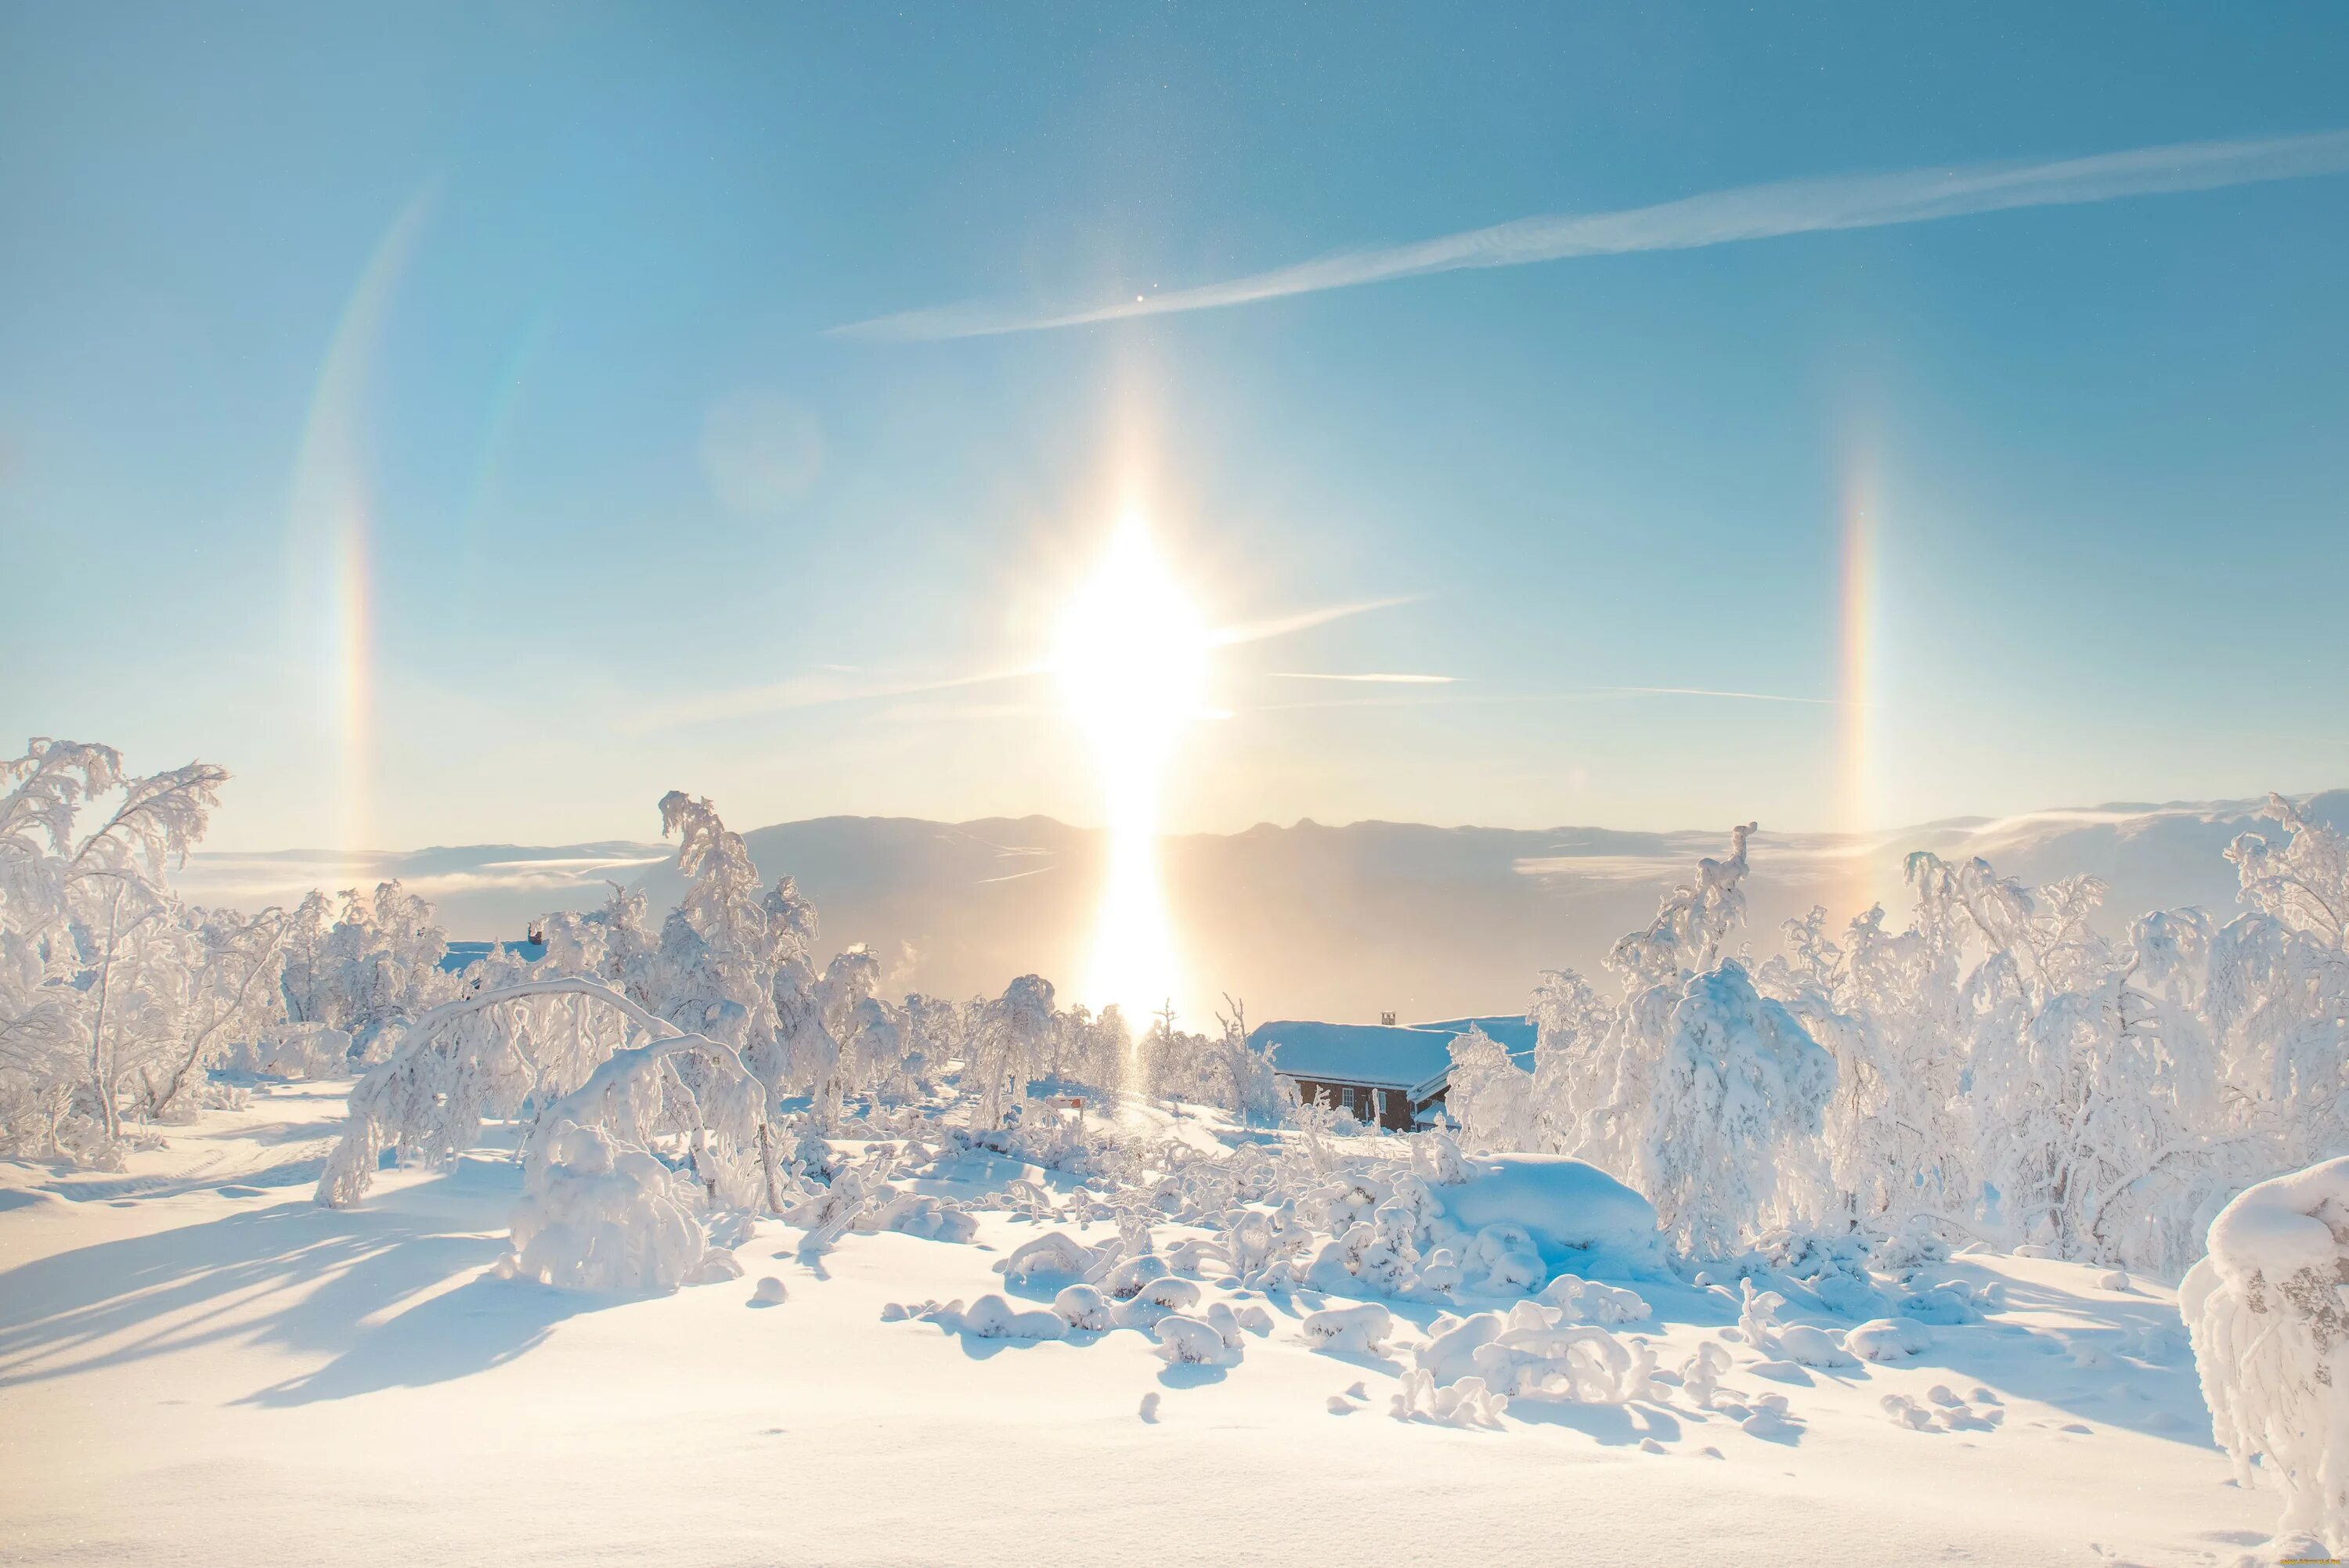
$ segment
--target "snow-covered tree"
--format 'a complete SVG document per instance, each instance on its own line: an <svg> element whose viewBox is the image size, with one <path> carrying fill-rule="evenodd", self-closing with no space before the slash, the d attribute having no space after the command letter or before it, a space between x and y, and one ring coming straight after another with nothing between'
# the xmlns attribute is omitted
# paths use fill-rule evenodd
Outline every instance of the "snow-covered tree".
<svg viewBox="0 0 2349 1568"><path fill-rule="evenodd" d="M363 1053L371 1054L385 1029L453 996L459 988L456 978L440 968L448 944L429 904L395 881L378 884L370 893L344 890L333 923L325 924L328 905L323 895L313 892L290 915L283 983L288 1014L297 1021L316 1021L350 1032Z"/></svg>
<svg viewBox="0 0 2349 1568"><path fill-rule="evenodd" d="M1009 1110L1022 1099L1055 1034L1054 990L1050 982L1031 974L1011 981L999 999L978 1006L971 1031L968 1059L965 1069L966 1088L976 1098L975 1125L990 1128L1002 1126Z"/></svg>
<svg viewBox="0 0 2349 1568"><path fill-rule="evenodd" d="M2344 1157L2253 1185L2229 1203L2209 1227L2207 1255L2188 1273L2178 1295L2217 1438L2235 1463L2240 1485L2254 1485L2253 1459L2280 1484L2284 1499L2276 1554L2319 1559L2349 1553L2349 1159Z"/></svg>
<svg viewBox="0 0 2349 1568"><path fill-rule="evenodd" d="M177 1107L181 1085L228 1045L225 1025L263 1010L241 955L264 965L227 925L186 908L171 891L167 876L202 836L227 772L202 762L142 778L126 774L113 748L37 738L0 770L0 1130L13 1148L111 1161L125 1135L125 1117ZM84 816L109 799L113 808L85 832ZM222 1019L223 986L237 996Z"/></svg>
<svg viewBox="0 0 2349 1568"><path fill-rule="evenodd" d="M2285 838L2242 834L2226 852L2238 870L2241 899L2253 912L2230 922L2210 939L2206 1013L2230 1109L2238 1121L2258 1127L2274 1142L2276 1164L2292 1166L2349 1150L2349 838L2309 820L2281 797L2271 796L2264 814L2282 827Z"/></svg>
<svg viewBox="0 0 2349 1568"><path fill-rule="evenodd" d="M1840 1222L1880 1232L1902 1232L1915 1217L1971 1214L1973 1204L1955 951L1925 931L1888 932L1880 905L1856 917L1840 944L1827 935L1823 907L1785 924L1787 952L1766 962L1755 975L1760 990L1784 1002L1837 1063L1837 1090L1825 1114L1824 1137Z"/></svg>
<svg viewBox="0 0 2349 1568"><path fill-rule="evenodd" d="M551 975L465 995L395 1026L385 1057L352 1088L347 1129L320 1179L316 1200L327 1207L347 1207L364 1198L386 1151L422 1165L443 1164L477 1145L483 1120L531 1113L523 1149L561 1114L583 1125L612 1125L638 1146L658 1130L688 1136L709 1126L712 1105L723 1102L729 1136L744 1142L766 1124L764 1094L754 1094L747 1122L737 1114L742 1063L730 1045L677 1028L612 987L585 977ZM679 1070L681 1066L709 1064L717 1077L700 1084ZM604 1097L584 1106L576 1098L590 1084ZM631 1064L625 1077L605 1070L624 1055Z"/></svg>
<svg viewBox="0 0 2349 1568"><path fill-rule="evenodd" d="M1258 1050L1250 1042L1244 1004L1227 993L1224 997L1226 1011L1217 1014L1219 1032L1209 1052L1219 1092L1214 1102L1231 1111L1241 1123L1278 1122L1294 1105L1294 1094L1277 1072L1277 1046Z"/></svg>
<svg viewBox="0 0 2349 1568"><path fill-rule="evenodd" d="M664 831L679 839L678 869L686 881L685 895L663 924L652 985L658 1014L683 1030L708 1033L738 1047L750 1069L772 1086L783 1077L777 1034L774 972L790 953L759 885L757 870L740 836L726 828L711 801L672 790L658 803Z"/></svg>
<svg viewBox="0 0 2349 1568"><path fill-rule="evenodd" d="M1784 1005L1757 992L1744 966L1733 960L1688 978L1664 1007L1665 986L1651 987L1632 1007L1641 1034L1660 1037L1662 1047L1651 1076L1647 1133L1641 1147L1640 1182L1665 1228L1698 1255L1722 1255L1764 1229L1808 1217L1804 1208L1815 1196L1824 1114L1836 1083L1835 1063Z"/></svg>
<svg viewBox="0 0 2349 1568"><path fill-rule="evenodd" d="M1757 825L1750 822L1732 829L1732 853L1724 860L1701 857L1693 881L1681 884L1661 901L1657 917L1645 930L1622 936L1611 950L1607 964L1632 987L1672 984L1682 977L1712 968L1726 936L1743 922L1746 900L1742 885L1749 869L1748 842Z"/></svg>
<svg viewBox="0 0 2349 1568"><path fill-rule="evenodd" d="M1458 1127L1461 1145L1476 1150L1519 1150L1536 1148L1541 1135L1537 1124L1533 1075L1518 1068L1506 1049L1473 1024L1467 1032L1452 1040L1444 1109Z"/></svg>
<svg viewBox="0 0 2349 1568"><path fill-rule="evenodd" d="M187 969L179 1000L177 1037L166 1059L140 1071L145 1114L159 1121L182 1111L208 1066L220 1059L232 1045L256 1040L284 1019L281 978L289 919L283 911L272 907L249 919L232 911L211 910L193 916Z"/></svg>

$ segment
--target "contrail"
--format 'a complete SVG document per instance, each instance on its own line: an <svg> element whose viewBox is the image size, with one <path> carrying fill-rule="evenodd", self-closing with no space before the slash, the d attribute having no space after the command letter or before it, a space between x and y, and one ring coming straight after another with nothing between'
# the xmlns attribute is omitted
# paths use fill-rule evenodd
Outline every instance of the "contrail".
<svg viewBox="0 0 2349 1568"><path fill-rule="evenodd" d="M1453 685L1458 677L1444 675L1429 674L1372 672L1367 673L1266 672L1268 678L1328 681L1355 683L1418 685Z"/></svg>
<svg viewBox="0 0 2349 1568"><path fill-rule="evenodd" d="M2296 136L2176 144L2054 160L1806 178L1709 192L1656 205L1603 213L1544 215L1402 245L1349 251L1222 282L1087 306L1054 309L968 303L889 315L830 329L828 335L905 341L970 337L1050 329L1231 305L1458 269L1508 266L1594 255L1695 248L1804 233L1911 223L2025 207L2080 204L2349 171L2349 130Z"/></svg>

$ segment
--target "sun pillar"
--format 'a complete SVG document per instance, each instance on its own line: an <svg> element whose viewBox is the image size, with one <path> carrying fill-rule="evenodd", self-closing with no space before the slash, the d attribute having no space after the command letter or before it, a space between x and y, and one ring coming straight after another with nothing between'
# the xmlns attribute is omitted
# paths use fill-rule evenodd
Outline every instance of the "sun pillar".
<svg viewBox="0 0 2349 1568"><path fill-rule="evenodd" d="M1092 960L1082 998L1095 1006L1119 1004L1137 1030L1176 987L1178 970L1158 861L1161 814L1167 777L1185 731L1203 706L1208 634L1198 614L1159 556L1139 515L1130 514L1118 525L1103 561L1074 597L1061 624L1057 669L1070 711L1085 734L1102 789L1107 839L1106 873Z"/></svg>

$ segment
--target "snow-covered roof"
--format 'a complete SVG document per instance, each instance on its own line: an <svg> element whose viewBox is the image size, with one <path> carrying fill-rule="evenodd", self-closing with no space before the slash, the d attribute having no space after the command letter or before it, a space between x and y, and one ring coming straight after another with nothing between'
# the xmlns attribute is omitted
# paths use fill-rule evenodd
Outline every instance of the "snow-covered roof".
<svg viewBox="0 0 2349 1568"><path fill-rule="evenodd" d="M461 940L448 942L446 952L438 967L452 973L460 973L471 964L486 958L500 944L488 941ZM516 957L528 962L534 962L544 955L544 944L523 940L509 940L502 944Z"/></svg>
<svg viewBox="0 0 2349 1568"><path fill-rule="evenodd" d="M1361 1025L1281 1019L1262 1025L1250 1032L1250 1045L1260 1050L1269 1044L1278 1047L1273 1064L1281 1075L1317 1081L1350 1083L1411 1090L1431 1085L1449 1070L1451 1042L1473 1024L1481 1027L1524 1066L1530 1067L1535 1030L1528 1020L1520 1016L1499 1016L1405 1026Z"/></svg>

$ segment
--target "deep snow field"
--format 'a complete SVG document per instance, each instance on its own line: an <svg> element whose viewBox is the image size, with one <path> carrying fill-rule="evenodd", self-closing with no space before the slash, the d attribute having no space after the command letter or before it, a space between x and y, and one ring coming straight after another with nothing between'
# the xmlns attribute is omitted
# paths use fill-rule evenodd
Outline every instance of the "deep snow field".
<svg viewBox="0 0 2349 1568"><path fill-rule="evenodd" d="M1203 1303L1265 1309L1227 1367L1166 1361L1149 1334L1125 1327L1046 1342L992 1338L890 1308L1005 1294L1017 1310L1044 1310L1058 1281L1013 1284L989 1265L1055 1229L1089 1243L1116 1229L1040 1219L1032 1181L1053 1207L1075 1202L1079 1179L978 1150L952 1155L901 1188L981 1207L972 1244L854 1231L819 1250L798 1227L766 1220L735 1251L745 1274L639 1300L570 1294L501 1274L520 1170L493 1149L440 1171L388 1171L359 1207L329 1211L311 1199L348 1083L262 1085L244 1109L213 1111L114 1174L0 1164L0 1561L34 1563L1046 1563L1086 1561L1677 1563L2200 1563L2230 1562L2273 1527L2275 1497L2239 1491L2216 1448L2171 1291L2057 1261L1972 1253L1928 1266L1920 1283L1961 1282L1991 1305L1980 1322L1936 1326L1913 1360L1807 1368L1740 1337L1733 1298L1660 1274L1628 1280L1655 1315L1616 1330L1648 1337L1665 1373L1652 1398L1612 1404L1516 1398L1494 1427L1456 1427L1389 1413L1441 1306L1399 1300L1385 1351L1314 1348L1301 1319L1340 1300L1309 1289L1246 1291L1211 1263L1194 1274ZM1123 1113L1139 1138L1180 1137L1201 1148L1276 1137L1129 1104ZM1671 1375L1706 1341L1728 1353L1712 1409ZM1786 1307L1780 1322L1849 1330L1853 1321ZM1461 1290L1455 1315L1525 1300ZM1166 1224L1150 1241L1169 1256L1194 1230ZM766 1274L787 1288L779 1305L753 1299Z"/></svg>

